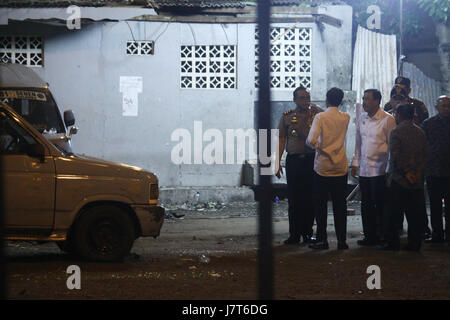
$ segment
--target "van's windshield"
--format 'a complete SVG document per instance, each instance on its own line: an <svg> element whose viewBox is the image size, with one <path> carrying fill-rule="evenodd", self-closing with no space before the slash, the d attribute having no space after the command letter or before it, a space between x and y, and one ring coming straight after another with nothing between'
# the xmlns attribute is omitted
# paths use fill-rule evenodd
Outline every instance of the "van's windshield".
<svg viewBox="0 0 450 320"><path fill-rule="evenodd" d="M26 89L2 88L0 91L0 100L11 107L17 112L26 120L31 124L41 133L65 133L65 128L60 115L59 111L55 102L49 91L45 89Z"/></svg>

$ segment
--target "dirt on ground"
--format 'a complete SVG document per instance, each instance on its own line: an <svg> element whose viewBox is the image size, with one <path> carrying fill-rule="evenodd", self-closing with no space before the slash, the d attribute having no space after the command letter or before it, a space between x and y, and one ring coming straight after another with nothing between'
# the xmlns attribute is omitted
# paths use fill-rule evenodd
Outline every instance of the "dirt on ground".
<svg viewBox="0 0 450 320"><path fill-rule="evenodd" d="M169 208L160 237L156 238L139 238L134 244L131 255L120 263L95 263L82 261L59 250L54 243L38 244L23 242L7 242L7 261L8 299L124 299L215 300L258 299L258 243L257 230L258 220L256 203L236 203L232 204L206 204L202 206ZM393 252L358 246L355 241L361 238L361 223L358 203L349 204L356 215L348 215L348 238L349 250L337 251L332 214L328 216L330 250L314 251L303 245L282 245L283 240L288 236L287 202L281 201L274 205L273 235L274 297L278 299L450 299L450 244L424 244L420 253L404 251ZM66 272L69 265L78 265L81 271L81 289L68 290L67 281L70 275ZM373 265L380 267L381 289L368 289L367 283L372 274L367 272L368 267ZM407 243L404 235L403 244Z"/></svg>

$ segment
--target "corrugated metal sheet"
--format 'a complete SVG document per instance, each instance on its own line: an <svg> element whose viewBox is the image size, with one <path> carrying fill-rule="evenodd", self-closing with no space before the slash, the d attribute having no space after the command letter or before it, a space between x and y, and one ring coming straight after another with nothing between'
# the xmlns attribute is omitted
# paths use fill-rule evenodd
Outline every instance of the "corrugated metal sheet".
<svg viewBox="0 0 450 320"><path fill-rule="evenodd" d="M65 26L68 15L65 8L51 7L53 8L36 8L31 10L27 8L19 8L3 9L0 15L0 26L8 24L8 21L40 21L40 22L53 24L54 23L59 24L63 23ZM145 15L149 16L152 15L156 16L154 9L131 7L127 8L123 7L119 9L115 7L103 7L99 8L89 7L84 7L82 13L82 24L94 21L121 21L131 19L135 17Z"/></svg>
<svg viewBox="0 0 450 320"><path fill-rule="evenodd" d="M334 0L336 1L326 0L311 0L307 1L303 0L271 0L271 4L274 5L284 6L301 5L306 3L312 6L316 6L322 4L342 5L346 5L349 4L344 1Z"/></svg>
<svg viewBox="0 0 450 320"><path fill-rule="evenodd" d="M290 6L299 5L306 2L310 2L312 1L296 0L271 0L271 4L273 5L286 6Z"/></svg>
<svg viewBox="0 0 450 320"><path fill-rule="evenodd" d="M410 96L420 99L424 102L429 112L430 117L438 113L435 108L436 101L440 95L440 83L427 76L419 69L415 65L411 63L404 63L403 68L403 75L411 80L411 92Z"/></svg>
<svg viewBox="0 0 450 320"><path fill-rule="evenodd" d="M124 0L0 0L0 7L63 7L67 7L71 5L84 6L91 6L96 7L100 6L135 5L142 5L147 6L147 0L132 0L128 1Z"/></svg>
<svg viewBox="0 0 450 320"><path fill-rule="evenodd" d="M255 6L257 2L253 2L244 0L153 0L154 3L161 7L186 7L207 8L244 7L248 5L251 6ZM341 4L347 4L342 1L322 1L316 0L312 1L298 0L269 0L273 6L296 6L308 3L313 6L315 6L321 3Z"/></svg>
<svg viewBox="0 0 450 320"><path fill-rule="evenodd" d="M153 0L154 3L161 7L185 7L208 8L225 8L236 7L255 6L257 2L253 2L244 0ZM321 1L317 0L312 1L298 0L269 0L273 6L296 6L301 5L306 3L315 6L321 3L336 4L342 5L347 3L340 1L333 1L325 0Z"/></svg>
<svg viewBox="0 0 450 320"><path fill-rule="evenodd" d="M152 0L158 7L179 7L184 8L182 7L189 8L187 7L194 8L242 8L246 5L244 2L236 0Z"/></svg>
<svg viewBox="0 0 450 320"><path fill-rule="evenodd" d="M362 102L363 93L365 89L375 88L381 91L382 95L382 105L388 102L391 89L392 89L397 72L397 62L396 39L395 35L386 35L371 31L362 27L358 26L356 43L354 52L353 69L352 90L356 91L358 103Z"/></svg>

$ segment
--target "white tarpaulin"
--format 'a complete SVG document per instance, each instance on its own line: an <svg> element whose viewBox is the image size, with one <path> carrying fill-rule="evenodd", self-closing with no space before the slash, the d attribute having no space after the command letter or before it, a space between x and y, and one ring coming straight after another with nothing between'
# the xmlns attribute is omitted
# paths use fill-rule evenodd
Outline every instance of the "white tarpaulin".
<svg viewBox="0 0 450 320"><path fill-rule="evenodd" d="M428 77L420 70L416 66L411 63L404 63L403 68L403 75L411 79L411 96L422 100L426 106L429 112L429 115L432 116L437 113L435 106L437 99L440 95L440 83Z"/></svg>
<svg viewBox="0 0 450 320"><path fill-rule="evenodd" d="M394 81L397 75L397 62L396 39L395 35L386 35L368 30L359 26L358 27L354 53L353 66L352 91L356 91L358 103L362 103L362 99L364 90L374 88L380 90L382 95L382 106L389 101L390 92L394 84Z"/></svg>

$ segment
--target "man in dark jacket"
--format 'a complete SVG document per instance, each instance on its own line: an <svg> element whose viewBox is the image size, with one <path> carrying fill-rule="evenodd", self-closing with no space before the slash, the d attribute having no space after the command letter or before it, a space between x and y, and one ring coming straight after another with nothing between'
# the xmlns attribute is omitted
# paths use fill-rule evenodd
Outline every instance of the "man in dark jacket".
<svg viewBox="0 0 450 320"><path fill-rule="evenodd" d="M414 107L410 104L401 104L396 108L395 117L398 126L391 132L389 145L390 153L390 166L388 180L388 185L390 188L390 194L392 198L392 209L390 219L388 242L384 249L398 250L400 243L397 225L403 214L405 212L408 223L408 245L404 250L418 251L420 250L423 234L423 223L422 210L424 198L420 194L424 192L424 173L428 148L427 146L425 133L413 123L414 117Z"/></svg>

